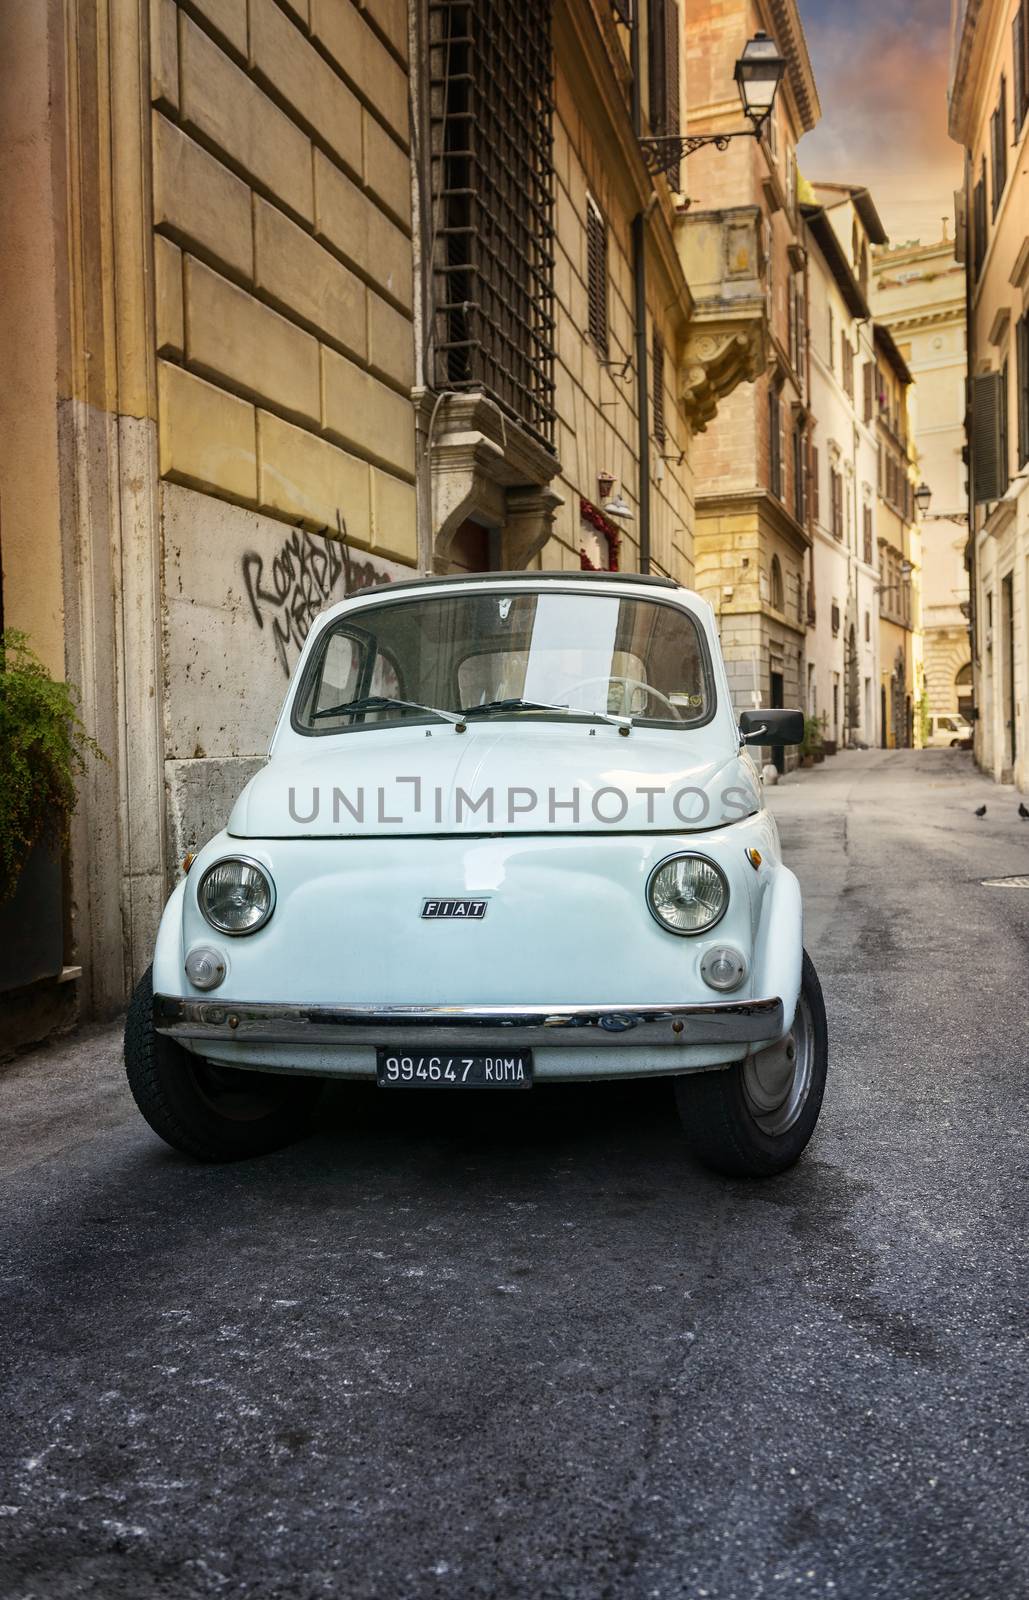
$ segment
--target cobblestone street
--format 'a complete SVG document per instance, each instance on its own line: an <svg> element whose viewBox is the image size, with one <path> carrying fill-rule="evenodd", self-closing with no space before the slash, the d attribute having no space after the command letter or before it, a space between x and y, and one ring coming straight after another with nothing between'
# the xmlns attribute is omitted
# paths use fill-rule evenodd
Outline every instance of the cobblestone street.
<svg viewBox="0 0 1029 1600"><path fill-rule="evenodd" d="M145 1129L122 1083L117 1028L87 1029L3 1068L3 1412L11 1421L0 1442L0 1592L4 1600L80 1596L361 1596L701 1597L735 1600L799 1593L862 1600L990 1600L1022 1592L1027 1556L1025 1453L1025 996L1029 892L981 887L981 879L1027 870L1029 835L1014 793L984 782L960 752L851 752L787 780L770 797L807 900L807 942L820 968L831 1026L830 1082L820 1129L797 1169L765 1184L720 1181L684 1159L667 1083L539 1089L522 1101L403 1104L372 1089L334 1089L318 1136L268 1160L206 1168L174 1156Z"/></svg>

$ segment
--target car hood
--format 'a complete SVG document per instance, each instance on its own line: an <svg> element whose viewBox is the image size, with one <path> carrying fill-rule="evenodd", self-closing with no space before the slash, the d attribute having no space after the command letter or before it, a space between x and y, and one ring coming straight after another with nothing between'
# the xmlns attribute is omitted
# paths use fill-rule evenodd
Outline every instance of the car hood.
<svg viewBox="0 0 1029 1600"><path fill-rule="evenodd" d="M229 819L228 832L237 838L430 836L453 834L687 831L714 828L760 811L763 803L757 770L748 753L726 748L724 730L633 730L627 738L608 723L545 724L471 723L462 735L449 726L384 728L309 741L311 748L281 747L242 792Z"/></svg>

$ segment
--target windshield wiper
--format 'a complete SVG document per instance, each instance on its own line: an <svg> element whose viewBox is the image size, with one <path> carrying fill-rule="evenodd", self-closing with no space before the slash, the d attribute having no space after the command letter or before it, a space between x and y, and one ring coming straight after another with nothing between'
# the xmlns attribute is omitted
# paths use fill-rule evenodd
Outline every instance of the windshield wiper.
<svg viewBox="0 0 1029 1600"><path fill-rule="evenodd" d="M632 717L621 717L598 709L573 707L566 704L554 704L513 697L487 702L461 709L461 717L465 719L477 716L508 711L554 711L575 716L587 716L599 718L626 731L632 726Z"/></svg>
<svg viewBox="0 0 1029 1600"><path fill-rule="evenodd" d="M450 723L458 723L461 719L460 715L437 708L392 697L372 695L336 705L319 709L311 713L312 720L368 711L395 708L410 709L435 716Z"/></svg>

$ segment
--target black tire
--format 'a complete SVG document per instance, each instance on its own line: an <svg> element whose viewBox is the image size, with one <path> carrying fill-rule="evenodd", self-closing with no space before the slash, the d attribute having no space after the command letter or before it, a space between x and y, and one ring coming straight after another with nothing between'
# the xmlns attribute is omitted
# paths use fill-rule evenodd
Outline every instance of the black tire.
<svg viewBox="0 0 1029 1600"><path fill-rule="evenodd" d="M780 1173L796 1163L814 1131L823 1098L828 1058L828 1037L823 995L814 966L806 951L803 955L801 991L794 1028L783 1048L785 1056L761 1053L771 1069L762 1083L760 1058L748 1058L724 1070L685 1075L675 1080L676 1101L687 1144L697 1160L714 1171L733 1177L766 1177ZM793 1075L780 1105L773 1104L780 1085L779 1071L788 1059ZM797 1061L802 1039L808 1054L808 1066L802 1070ZM760 1115L755 1099L760 1099L765 1109ZM788 1054L788 1041L793 1041L794 1057Z"/></svg>
<svg viewBox="0 0 1029 1600"><path fill-rule="evenodd" d="M138 1108L154 1132L173 1148L205 1162L228 1162L266 1154L294 1142L308 1131L311 1114L323 1087L320 1079L224 1068L196 1056L153 1028L152 969L148 969L135 989L126 1019L124 1050L127 1079Z"/></svg>
<svg viewBox="0 0 1029 1600"><path fill-rule="evenodd" d="M956 738L950 742L950 749L959 748L959 742Z"/></svg>

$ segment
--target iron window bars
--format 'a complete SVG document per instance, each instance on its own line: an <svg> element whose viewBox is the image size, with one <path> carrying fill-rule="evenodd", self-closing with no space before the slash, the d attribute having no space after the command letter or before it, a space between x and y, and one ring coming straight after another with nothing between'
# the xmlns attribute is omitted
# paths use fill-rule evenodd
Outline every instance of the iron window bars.
<svg viewBox="0 0 1029 1600"><path fill-rule="evenodd" d="M549 448L553 449L555 356L552 139L551 0L429 0L429 72L433 216L433 372L437 388L485 393Z"/></svg>

